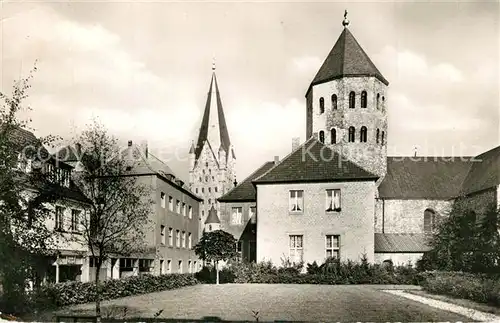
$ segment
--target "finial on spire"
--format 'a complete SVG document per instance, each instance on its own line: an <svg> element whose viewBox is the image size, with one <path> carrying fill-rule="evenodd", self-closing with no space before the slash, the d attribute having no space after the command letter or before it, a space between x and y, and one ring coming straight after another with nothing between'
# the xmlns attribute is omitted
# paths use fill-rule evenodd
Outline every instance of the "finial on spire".
<svg viewBox="0 0 500 323"><path fill-rule="evenodd" d="M349 19L348 21L347 16L348 12L346 8L344 15L344 19L342 23L342 24L344 27L345 29L349 24Z"/></svg>
<svg viewBox="0 0 500 323"><path fill-rule="evenodd" d="M212 70L215 71L216 67L215 62L215 55L213 58Z"/></svg>

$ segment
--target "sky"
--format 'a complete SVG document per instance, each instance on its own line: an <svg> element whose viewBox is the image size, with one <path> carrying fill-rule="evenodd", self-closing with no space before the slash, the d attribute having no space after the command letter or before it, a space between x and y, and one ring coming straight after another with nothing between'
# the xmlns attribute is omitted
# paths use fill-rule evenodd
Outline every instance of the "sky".
<svg viewBox="0 0 500 323"><path fill-rule="evenodd" d="M149 150L168 164L180 178L187 179L188 171L187 155L191 142L197 138L211 77L212 59L216 58L216 72L230 137L236 153L236 174L239 182L265 162L276 156L285 157L291 150L293 136L305 141L305 92L341 32L344 10L348 9L349 29L390 84L387 97L388 115L388 155L413 155L416 146L419 155L440 156L476 155L499 145L500 56L499 1L457 2L300 2L189 2L143 1L139 2L71 1L0 1L1 78L0 91L10 93L14 80L26 75L37 60L37 68L26 104L31 106L32 127L37 136L58 135L68 142L94 118L105 124L111 133L123 141L148 142Z"/></svg>

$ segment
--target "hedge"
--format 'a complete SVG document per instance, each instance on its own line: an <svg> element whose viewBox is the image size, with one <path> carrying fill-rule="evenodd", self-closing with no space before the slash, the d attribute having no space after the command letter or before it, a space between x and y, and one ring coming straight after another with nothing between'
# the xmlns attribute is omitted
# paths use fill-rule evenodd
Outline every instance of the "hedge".
<svg viewBox="0 0 500 323"><path fill-rule="evenodd" d="M256 283L279 284L323 284L327 285L342 284L417 284L421 281L421 277L413 267L409 266L402 266L396 267L373 264L369 264L365 262L357 263L349 261L345 262L341 262L334 260L328 260L320 266L315 263L307 264L307 273L302 273L302 265L295 265L282 267L278 268L270 262L252 263L234 263L220 271L220 283ZM197 278L201 281L207 283L215 283L215 274L213 268L205 268L197 274Z"/></svg>
<svg viewBox="0 0 500 323"><path fill-rule="evenodd" d="M156 276L151 275L135 276L122 279L106 280L100 284L101 296L101 300L108 300L123 297L174 289L182 287L194 285L199 283L194 274L169 274ZM39 288L30 294L23 309L16 310L17 313L27 313L42 310L53 309L64 306L95 302L96 286L95 282L64 282L66 283L51 284L45 285Z"/></svg>
<svg viewBox="0 0 500 323"><path fill-rule="evenodd" d="M431 293L451 296L457 298L466 299L495 306L500 306L500 277L491 275L481 274L475 274L460 272L444 272L435 271L431 272L426 272L422 274L423 278L421 285L424 290Z"/></svg>

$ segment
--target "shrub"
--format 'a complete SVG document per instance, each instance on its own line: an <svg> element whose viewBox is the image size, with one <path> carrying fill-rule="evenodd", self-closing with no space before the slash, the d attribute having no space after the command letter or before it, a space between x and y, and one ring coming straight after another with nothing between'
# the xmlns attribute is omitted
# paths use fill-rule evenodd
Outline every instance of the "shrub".
<svg viewBox="0 0 500 323"><path fill-rule="evenodd" d="M431 293L447 295L458 298L466 299L495 306L500 306L500 280L496 276L480 274L475 274L460 272L435 272L422 273L422 280L421 284L423 289Z"/></svg>
<svg viewBox="0 0 500 323"><path fill-rule="evenodd" d="M216 269L212 266L204 266L201 271L195 274L196 277L200 282L208 284L216 284ZM234 283L235 277L233 271L227 267L223 267L219 272L219 284Z"/></svg>
<svg viewBox="0 0 500 323"><path fill-rule="evenodd" d="M102 300L108 300L123 297L166 290L174 289L199 283L193 274L171 274L157 276L151 275L135 276L122 279L104 281L101 285L102 293ZM96 287L95 282L89 282L85 283L77 282L65 282L67 283L51 284L43 286L31 294L31 310L40 309L50 309L65 306L93 302L95 299Z"/></svg>

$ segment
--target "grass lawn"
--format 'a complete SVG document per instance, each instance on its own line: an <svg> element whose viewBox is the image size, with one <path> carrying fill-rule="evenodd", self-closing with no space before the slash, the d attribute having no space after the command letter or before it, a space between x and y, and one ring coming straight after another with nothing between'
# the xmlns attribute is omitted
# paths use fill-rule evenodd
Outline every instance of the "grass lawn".
<svg viewBox="0 0 500 323"><path fill-rule="evenodd" d="M381 289L390 289L390 286L336 285L228 284L226 285L198 285L180 289L118 299L104 302L102 312L103 318L109 313L116 318L122 318L126 307L126 317L153 317L163 309L159 319L185 319L198 320L209 317L233 321L256 321L251 311L259 311L259 321L287 320L291 321L471 321L465 317L436 309L426 305L382 292ZM78 314L89 315L94 314L94 304L84 304L60 310L59 314Z"/></svg>

